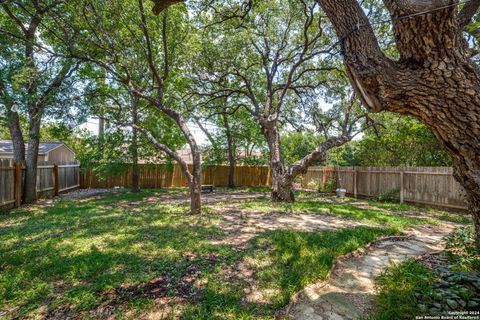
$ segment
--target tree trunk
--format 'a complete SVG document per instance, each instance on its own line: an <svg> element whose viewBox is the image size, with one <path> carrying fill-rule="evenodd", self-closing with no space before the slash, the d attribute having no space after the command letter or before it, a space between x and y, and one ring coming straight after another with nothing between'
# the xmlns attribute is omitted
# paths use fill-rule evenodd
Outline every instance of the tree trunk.
<svg viewBox="0 0 480 320"><path fill-rule="evenodd" d="M190 210L191 214L201 214L201 158L200 153L195 143L195 148L191 148L192 155L193 161L192 175L189 188L191 200L190 206Z"/></svg>
<svg viewBox="0 0 480 320"><path fill-rule="evenodd" d="M131 186L131 190L134 194L140 192L139 182L138 163L138 131L134 125L132 128L132 136L131 149L130 147L132 160L131 177L132 184ZM132 122L137 125L138 119L138 99L132 97L133 99L132 104L133 102L132 109Z"/></svg>
<svg viewBox="0 0 480 320"><path fill-rule="evenodd" d="M30 119L29 130L29 137L26 158L25 164L26 166L25 178L24 195L24 203L28 204L33 203L37 200L37 192L36 188L37 182L37 175L38 153L39 149L40 133L41 115L40 113L32 112L33 113Z"/></svg>
<svg viewBox="0 0 480 320"><path fill-rule="evenodd" d="M271 171L272 173L272 190L271 197L272 201L276 202L280 202L293 203L295 200L293 189L293 179L287 174L283 174L272 167Z"/></svg>
<svg viewBox="0 0 480 320"><path fill-rule="evenodd" d="M284 162L279 132L276 121L261 120L260 123L262 128L262 132L266 139L270 155L270 167L272 183L271 200L277 202L284 202L291 203L295 201L293 189L293 179L289 173L287 168Z"/></svg>
<svg viewBox="0 0 480 320"><path fill-rule="evenodd" d="M465 23L465 14L458 19L456 5L447 6L441 1L388 0L384 2L392 17L395 40L401 58L397 61L389 60L380 49L370 23L356 0L337 1L333 0L321 0L320 4L330 19L342 43L345 64L352 84L366 107L375 112L388 111L415 116L428 126L441 144L454 159L454 176L465 189L467 202L475 222L476 234L476 242L480 247L480 103L480 73L475 64L471 59L471 53L462 34Z"/></svg>
<svg viewBox="0 0 480 320"><path fill-rule="evenodd" d="M20 124L19 116L17 112L13 112L9 111L9 130L12 141L13 147L13 157L15 161L25 161L25 145L23 135Z"/></svg>
<svg viewBox="0 0 480 320"><path fill-rule="evenodd" d="M228 188L234 188L235 186L234 175L235 177L235 153L232 134L231 133L230 125L228 119L227 113L223 113L223 118L224 126L226 130L227 145L228 151L229 172L228 177Z"/></svg>
<svg viewBox="0 0 480 320"><path fill-rule="evenodd" d="M182 160L177 157L177 161L182 166L184 173L187 177L189 182L189 188L191 200L190 207L190 214L201 214L201 153L195 139L182 116L174 110L166 108L160 109L167 115L175 121L180 128L188 143L191 151L193 163L192 164L192 169L191 174L187 165Z"/></svg>
<svg viewBox="0 0 480 320"><path fill-rule="evenodd" d="M137 135L136 133L132 133L132 141L131 152L132 156L131 179L132 181L131 190L134 194L140 192L139 180L138 163L138 159L137 144L136 139L137 141Z"/></svg>
<svg viewBox="0 0 480 320"><path fill-rule="evenodd" d="M478 197L474 198L470 198L472 193L467 193L467 201L469 205L468 209L472 215L473 219L473 225L475 229L475 236L476 234L475 243L476 241L478 247L480 247L480 236L479 238L480 232L480 198Z"/></svg>
<svg viewBox="0 0 480 320"><path fill-rule="evenodd" d="M193 167L191 171L189 167L183 159L175 152L165 145L161 143L147 130L133 123L131 125L140 131L160 150L166 153L174 159L179 165L189 184L189 191L191 199L190 209L191 207L191 214L201 214L201 154L197 144L186 123L181 116L181 115L172 109L164 108L160 105L158 106L161 111L175 121L182 131L190 147L193 160Z"/></svg>

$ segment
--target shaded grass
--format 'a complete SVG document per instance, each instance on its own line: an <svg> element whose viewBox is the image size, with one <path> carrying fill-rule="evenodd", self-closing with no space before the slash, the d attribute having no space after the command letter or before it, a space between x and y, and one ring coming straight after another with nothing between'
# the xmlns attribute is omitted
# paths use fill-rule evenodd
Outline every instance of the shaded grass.
<svg viewBox="0 0 480 320"><path fill-rule="evenodd" d="M378 320L403 319L412 319L421 314L416 302L415 293L424 294L428 292L432 283L435 279L434 273L420 263L410 259L398 265L393 265L385 270L377 280L377 289L379 293L376 297L378 307L378 311L371 314L369 318Z"/></svg>
<svg viewBox="0 0 480 320"><path fill-rule="evenodd" d="M117 194L97 200L79 201L62 201L51 207L16 212L0 218L0 309L19 308L15 313L20 316L28 314L43 304L48 304L50 310L66 305L76 310L89 310L99 305L97 292L120 286L124 283L139 283L148 281L161 274L167 273L172 277L180 277L192 262L182 257L186 251L200 258L194 263L200 263L203 255L214 253L220 257L232 255L231 247L209 244L208 239L222 236L223 232L215 226L211 217L205 216L192 217L183 215L188 209L182 206L159 205L125 208L114 204L119 200L140 200L149 192L141 194Z"/></svg>
<svg viewBox="0 0 480 320"><path fill-rule="evenodd" d="M420 207L404 203L381 202L373 200L369 200L368 202L371 206L382 209L400 213L405 212L418 212L423 213L436 219L458 223L469 224L473 221L470 215L466 213L456 212L450 212L442 210L429 207Z"/></svg>

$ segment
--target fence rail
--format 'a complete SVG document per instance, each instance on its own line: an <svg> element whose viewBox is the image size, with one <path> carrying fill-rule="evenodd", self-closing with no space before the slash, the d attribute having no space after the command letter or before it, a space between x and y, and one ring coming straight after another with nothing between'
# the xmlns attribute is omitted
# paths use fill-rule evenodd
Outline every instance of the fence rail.
<svg viewBox="0 0 480 320"><path fill-rule="evenodd" d="M355 196L376 197L390 191L398 192L400 201L404 202L459 209L466 209L463 189L453 177L452 168L441 167L315 167L309 169L300 180L301 186L305 189L315 185L322 189L327 182L335 181L337 187L346 189L348 194ZM48 163L43 163L38 166L37 191L40 197L45 193L57 194L77 187L86 188L112 188L118 186L127 188L131 186L131 174L130 169L125 170L122 174L110 175L105 179L98 178L92 171L80 172L79 163L55 165ZM187 186L187 182L179 166L153 165L139 165L139 179L141 188L156 188L183 187ZM0 160L0 206L15 204L18 206L24 180L24 167L10 160ZM251 186L269 186L271 182L269 166L237 166L235 170L235 185L244 187ZM228 185L228 166L205 166L202 171L202 183L219 187Z"/></svg>
<svg viewBox="0 0 480 320"><path fill-rule="evenodd" d="M400 202L404 202L449 208L460 209L467 209L464 198L464 191L460 184L454 179L452 168L448 167L343 167L339 168L335 168L331 175L331 179L335 179L337 187L346 189L348 193L354 196L372 197L376 197L389 192L398 192ZM307 186L312 181L317 183L322 189L325 179L325 175L324 171L313 171L309 170L301 184Z"/></svg>
<svg viewBox="0 0 480 320"><path fill-rule="evenodd" d="M37 186L36 184L37 197L41 197L45 195L57 195L60 193L80 186L80 163L56 164L48 162L42 162L37 165ZM23 195L23 188L25 181L25 166L20 162L15 162L12 160L0 159L0 207L13 205L17 207L21 204L21 200Z"/></svg>
<svg viewBox="0 0 480 320"><path fill-rule="evenodd" d="M401 202L405 202L437 206L447 208L466 209L463 189L453 178L452 168L446 167L342 167L338 168L328 167L312 167L299 180L303 188L310 188L312 183L320 188L324 188L328 181L335 180L334 186L346 189L348 193L354 196L375 197L390 191L398 190ZM140 188L154 188L183 187L187 186L187 182L178 166L168 167L164 165L139 165ZM238 166L235 170L235 185L240 187L257 186L269 186L271 182L269 166ZM102 180L97 177L90 171L81 174L81 188L110 188L118 186L127 188L131 186L131 170L127 170L119 175L111 175ZM202 183L217 186L228 186L228 166L205 166L202 171Z"/></svg>
<svg viewBox="0 0 480 320"><path fill-rule="evenodd" d="M181 187L186 187L188 183L179 166L175 164L173 167L164 165L142 165L138 165L139 179L139 184L141 188L158 188ZM91 170L81 173L81 188L102 188L125 187L127 188L131 186L131 169L129 168L119 175L111 174L107 177L103 179L96 176ZM270 186L270 174L269 167L265 166L236 166L234 179L237 186ZM229 166L207 166L202 169L202 183L219 187L228 185L228 176Z"/></svg>

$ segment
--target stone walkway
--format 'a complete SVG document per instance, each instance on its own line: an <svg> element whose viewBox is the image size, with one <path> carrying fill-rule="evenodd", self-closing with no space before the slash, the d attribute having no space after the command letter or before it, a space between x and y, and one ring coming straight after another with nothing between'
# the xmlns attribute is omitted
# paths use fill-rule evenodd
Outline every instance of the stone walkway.
<svg viewBox="0 0 480 320"><path fill-rule="evenodd" d="M453 230L454 225L439 225L435 226L423 226L405 231L408 236L389 238L375 242L364 255L350 255L338 260L328 281L311 285L298 293L287 310L287 319L310 320L354 320L366 315L373 307L372 303L374 291L374 281L381 273L387 267L393 262L398 263L410 257L415 257L442 250L443 246L442 238Z"/></svg>

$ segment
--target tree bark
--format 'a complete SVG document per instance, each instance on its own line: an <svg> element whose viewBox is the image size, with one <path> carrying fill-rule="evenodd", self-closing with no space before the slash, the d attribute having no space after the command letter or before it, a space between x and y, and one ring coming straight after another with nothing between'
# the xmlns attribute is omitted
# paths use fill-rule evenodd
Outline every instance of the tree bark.
<svg viewBox="0 0 480 320"><path fill-rule="evenodd" d="M228 119L228 117L226 113L222 114L224 126L226 131L227 144L228 154L229 169L228 178L228 188L233 188L235 187L235 183L234 179L235 175L235 153L233 139L230 126Z"/></svg>
<svg viewBox="0 0 480 320"><path fill-rule="evenodd" d="M25 145L22 131L21 127L18 113L16 112L8 111L9 130L12 141L13 147L13 159L16 161L25 161Z"/></svg>
<svg viewBox="0 0 480 320"><path fill-rule="evenodd" d="M458 18L456 5L449 1L386 0L384 2L391 14L396 44L401 58L397 61L387 59L380 49L370 24L356 0L339 1L331 0L321 0L320 4L330 19L341 41L344 54L344 60L351 82L367 108L375 112L388 111L415 116L428 126L441 144L453 158L455 179L465 188L467 202L475 222L477 246L480 245L480 74L472 58L462 34L463 26L469 19L469 14L465 12ZM476 12L471 5L475 4L478 10L478 1L472 1L468 7L469 12Z"/></svg>
<svg viewBox="0 0 480 320"><path fill-rule="evenodd" d="M132 136L131 149L130 147L132 160L131 175L132 184L131 186L131 190L134 194L140 192L139 182L138 163L138 131L134 125L132 128ZM132 117L132 122L137 125L138 119L138 100L133 96Z"/></svg>
<svg viewBox="0 0 480 320"><path fill-rule="evenodd" d="M14 108L14 101L9 95L6 90L4 82L0 80L0 99L3 103L5 105L9 131L13 146L13 159L16 161L25 161L25 147L22 129L21 128L20 119L18 113Z"/></svg>
<svg viewBox="0 0 480 320"><path fill-rule="evenodd" d="M191 200L190 203L190 214L201 214L201 156L199 151L195 143L195 147L191 147L193 161L192 176L189 188Z"/></svg>
<svg viewBox="0 0 480 320"><path fill-rule="evenodd" d="M192 172L190 173L188 166L184 166L184 172L186 176L191 175L191 178L189 180L189 187L191 199L191 214L201 214L201 153L199 149L195 139L182 116L177 112L171 109L159 106L160 110L168 116L175 121L180 128L189 145L191 151L193 163L192 166Z"/></svg>
<svg viewBox="0 0 480 320"><path fill-rule="evenodd" d="M295 201L295 198L293 190L293 177L289 173L284 161L283 156L280 138L280 134L275 120L263 119L260 120L260 125L268 146L270 155L270 167L272 183L271 199L275 202L284 202L291 203Z"/></svg>
<svg viewBox="0 0 480 320"><path fill-rule="evenodd" d="M41 113L39 112L31 111L31 117L29 123L29 138L27 148L27 152L25 161L26 163L25 179L24 192L24 203L28 204L33 203L37 200L37 191L36 187L37 183L37 174L38 156L40 136Z"/></svg>

